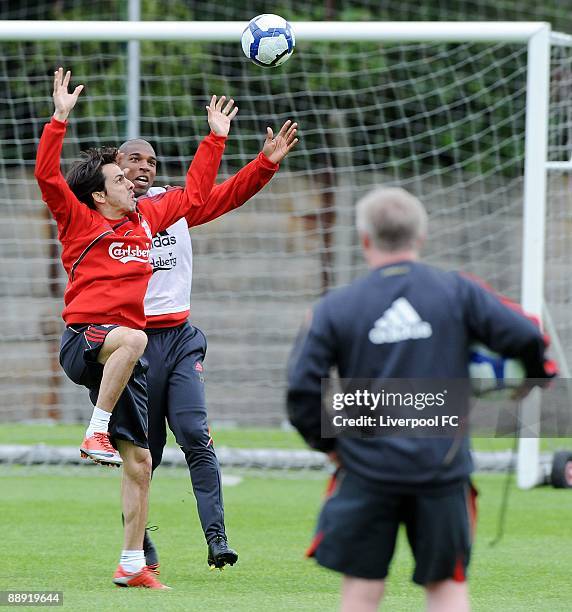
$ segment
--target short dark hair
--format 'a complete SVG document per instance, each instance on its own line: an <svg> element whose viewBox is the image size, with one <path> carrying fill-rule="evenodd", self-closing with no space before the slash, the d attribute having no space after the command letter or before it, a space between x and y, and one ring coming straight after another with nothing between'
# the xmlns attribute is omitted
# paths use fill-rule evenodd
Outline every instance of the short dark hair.
<svg viewBox="0 0 572 612"><path fill-rule="evenodd" d="M82 159L75 162L66 177L66 181L72 191L79 201L85 204L90 208L95 209L95 202L92 195L94 192L103 191L105 194L105 178L103 174L102 167L107 164L116 163L118 149L114 147L102 147L89 149L81 153Z"/></svg>
<svg viewBox="0 0 572 612"><path fill-rule="evenodd" d="M118 151L124 154L128 148L133 144L142 145L146 145L150 147L155 154L155 150L153 146L149 141L139 138L134 138L136 139L131 139L124 142L119 146Z"/></svg>

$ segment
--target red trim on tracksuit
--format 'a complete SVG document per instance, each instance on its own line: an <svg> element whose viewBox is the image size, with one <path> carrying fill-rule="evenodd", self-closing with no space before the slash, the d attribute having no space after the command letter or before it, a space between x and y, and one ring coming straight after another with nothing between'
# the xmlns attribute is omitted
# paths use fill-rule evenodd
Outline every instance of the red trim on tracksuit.
<svg viewBox="0 0 572 612"><path fill-rule="evenodd" d="M186 310L181 312L156 315L147 315L147 328L150 329L158 328L159 329L164 328L177 327L186 322L190 315L190 310Z"/></svg>
<svg viewBox="0 0 572 612"><path fill-rule="evenodd" d="M328 500L334 493L336 489L339 482L338 478L339 470L336 470L332 475L328 481L324 495L324 502ZM318 531L314 536L310 544L305 553L305 557L309 558L313 557L324 536L323 531Z"/></svg>
<svg viewBox="0 0 572 612"><path fill-rule="evenodd" d="M316 551L324 537L324 532L320 531L315 534L308 548L305 553L305 558L311 558L315 555Z"/></svg>
<svg viewBox="0 0 572 612"><path fill-rule="evenodd" d="M452 577L451 577L453 581L458 582L466 582L466 576L464 567L463 556L458 556L453 573Z"/></svg>
<svg viewBox="0 0 572 612"><path fill-rule="evenodd" d="M85 336L91 339L97 340L104 339L107 335L107 333L98 333L98 334L91 332L88 329L85 333Z"/></svg>
<svg viewBox="0 0 572 612"><path fill-rule="evenodd" d="M467 513L469 524L471 543L474 541L477 517L477 507L476 500L478 493L472 483L469 483L466 496L466 501ZM465 582L466 580L465 565L463 556L459 556L456 561L452 577L452 580L456 582Z"/></svg>
<svg viewBox="0 0 572 612"><path fill-rule="evenodd" d="M90 325L84 332L84 336L88 343L103 344L107 335L114 327L105 328L94 325Z"/></svg>

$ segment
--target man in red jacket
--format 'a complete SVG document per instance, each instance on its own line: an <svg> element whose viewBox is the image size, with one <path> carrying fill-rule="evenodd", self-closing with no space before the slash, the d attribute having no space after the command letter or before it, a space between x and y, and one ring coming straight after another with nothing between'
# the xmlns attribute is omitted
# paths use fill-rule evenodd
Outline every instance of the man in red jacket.
<svg viewBox="0 0 572 612"><path fill-rule="evenodd" d="M83 454L99 462L124 466L122 489L122 504L125 518L124 549L114 579L116 585L166 589L145 565L143 543L147 515L151 460L147 439L147 400L144 363L141 358L147 342L144 330L146 322L143 300L152 269L149 260L152 237L184 216L196 224L209 215L207 198L213 186L231 122L237 111L231 100L223 109L224 99L213 98L207 110L211 133L200 145L187 174L185 188L164 194L160 201L136 203L133 186L115 162L117 151L113 149L92 150L71 170L67 183L60 171L60 159L67 118L84 86L77 86L72 93L67 92L71 74L60 68L54 75L54 115L43 131L38 150L35 173L43 197L58 225L58 236L62 246L62 262L68 275L63 316L67 326L62 339L60 361L67 375L75 382L89 388L91 398L96 407L81 450Z"/></svg>

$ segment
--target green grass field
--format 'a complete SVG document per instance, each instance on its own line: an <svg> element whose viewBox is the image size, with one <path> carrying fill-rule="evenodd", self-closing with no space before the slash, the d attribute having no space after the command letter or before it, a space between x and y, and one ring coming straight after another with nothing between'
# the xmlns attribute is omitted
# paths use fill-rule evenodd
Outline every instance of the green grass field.
<svg viewBox="0 0 572 612"><path fill-rule="evenodd" d="M303 449L307 448L297 432L289 430L262 428L234 428L214 427L211 432L217 447L256 448L291 449ZM37 425L19 424L0 425L0 444L13 444L32 445L42 443L47 445L62 446L78 446L83 438L85 430L85 425L47 425L42 423ZM506 438L480 438L474 437L473 446L476 450L493 451L512 449L514 444L512 437ZM541 449L551 451L561 448L572 448L572 439L560 438L541 439ZM169 430L167 446L176 447L175 440Z"/></svg>
<svg viewBox="0 0 572 612"><path fill-rule="evenodd" d="M277 429L261 428L213 428L211 432L217 446L225 446L247 448L303 449L306 447L297 432ZM78 446L83 438L85 430L85 425L52 425L40 424L36 425L20 424L11 424L7 425L0 425L0 444L22 444L27 445L43 443L47 445L64 446ZM176 447L175 439L169 430L168 435L168 445Z"/></svg>
<svg viewBox="0 0 572 612"><path fill-rule="evenodd" d="M169 468L157 472L152 485L150 522L160 527L153 535L161 555L163 581L173 587L173 592L161 593L115 588L111 582L121 548L121 531L118 472L98 467L84 474L83 469L11 467L0 470L3 570L0 576L0 590L63 590L65 610L199 610L244 612L305 611L325 612L338 609L339 577L302 558L311 538L326 479L280 478L261 471L260 476L244 475L239 483L225 488L226 520L231 543L240 552L239 564L222 572L207 570L206 551L186 470ZM488 544L494 537L504 477L489 475L476 477L479 495L479 517L470 581L473 609L484 611L569 611L572 607L572 529L572 498L570 491L542 488L527 492L511 489L505 538L493 549ZM423 592L411 583L412 561L403 536L389 578L386 610L406 612L423 609ZM75 445L84 428L34 427L0 427L0 444L38 442ZM220 429L216 437L220 445L302 447L291 432L230 431Z"/></svg>

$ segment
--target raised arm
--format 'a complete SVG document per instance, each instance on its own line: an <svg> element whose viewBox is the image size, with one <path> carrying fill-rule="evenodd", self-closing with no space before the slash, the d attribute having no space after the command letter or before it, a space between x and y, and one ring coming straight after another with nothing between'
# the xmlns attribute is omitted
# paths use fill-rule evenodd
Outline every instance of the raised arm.
<svg viewBox="0 0 572 612"><path fill-rule="evenodd" d="M54 74L54 82L53 97L55 109L51 122L45 125L40 141L36 157L35 176L40 188L44 200L58 224L60 236L64 233L74 212L80 215L89 215L89 211L85 205L79 202L70 189L61 173L60 164L62 147L67 125L66 120L75 105L84 85L77 86L72 94L68 93L68 87L71 77L71 72L67 71L64 76L63 68L59 68Z"/></svg>
<svg viewBox="0 0 572 612"><path fill-rule="evenodd" d="M507 357L519 358L523 361L528 377L534 379L551 378L557 374L556 364L547 358L546 353L550 340L540 329L539 321L528 315L516 304L507 299L497 295L482 283L460 275L466 320L474 339L482 342L493 350Z"/></svg>
<svg viewBox="0 0 572 612"><path fill-rule="evenodd" d="M219 185L214 186L203 209L192 209L186 217L189 227L206 223L242 205L256 194L267 184L277 171L280 163L299 140L296 138L297 124L287 120L275 138L272 130L269 126L263 148L256 158L231 177Z"/></svg>
<svg viewBox="0 0 572 612"><path fill-rule="evenodd" d="M234 100L230 99L225 105L225 96L218 99L214 95L207 108L207 117L211 132L200 144L187 173L185 187L170 189L164 193L152 197L140 199L138 205L139 211L149 220L153 234L165 229L181 218L188 216L198 218L205 213L206 204L213 187L218 171L230 125L238 110L234 105Z"/></svg>

